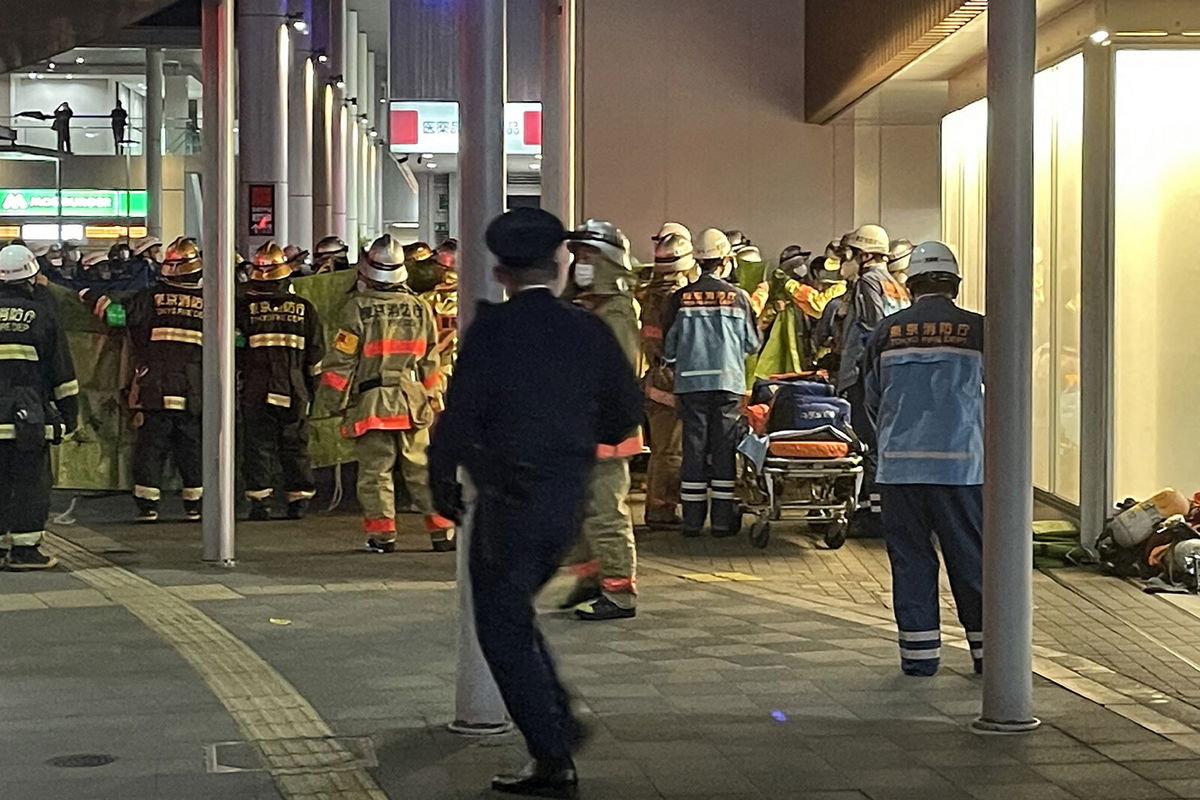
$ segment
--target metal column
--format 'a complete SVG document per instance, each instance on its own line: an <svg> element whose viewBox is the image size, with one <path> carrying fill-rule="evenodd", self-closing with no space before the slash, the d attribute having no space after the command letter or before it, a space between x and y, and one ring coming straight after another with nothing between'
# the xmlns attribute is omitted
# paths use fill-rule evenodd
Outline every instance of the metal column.
<svg viewBox="0 0 1200 800"><path fill-rule="evenodd" d="M344 56L346 83L346 95L350 103L347 107L347 120L344 143L345 181L345 197L347 241L351 244L352 252L357 252L360 237L358 200L359 194L361 144L359 138L360 129L358 117L364 99L360 95L361 83L359 73L359 12L348 10L345 35L346 47Z"/></svg>
<svg viewBox="0 0 1200 800"><path fill-rule="evenodd" d="M494 261L484 242L485 227L505 209L505 168L503 107L506 93L505 0L460 0L458 7L460 112L460 160L462 216L459 264L459 327L463 336L471 336L469 326L477 300L501 298L501 289L489 276ZM461 529L458 545L458 593L460 617L455 729L469 728L474 732L501 732L507 729L505 706L481 652L475 632L469 566L470 522Z"/></svg>
<svg viewBox="0 0 1200 800"><path fill-rule="evenodd" d="M290 110L288 132L288 244L293 244L310 251L314 243L313 208L313 104L315 75L313 64L305 50L305 42L298 33L293 36L292 61L293 69L289 86Z"/></svg>
<svg viewBox="0 0 1200 800"><path fill-rule="evenodd" d="M1036 42L1036 0L1012 0L991 4L988 11L988 79L987 296L985 368L988 384L985 399L984 571L984 685L982 715L974 724L979 731L1013 733L1031 731L1040 724L1033 714L1032 679L1032 413L1033 179L1033 82Z"/></svg>
<svg viewBox="0 0 1200 800"><path fill-rule="evenodd" d="M543 39L542 130L541 207L560 217L567 228L573 227L575 212L575 132L576 0L543 0Z"/></svg>
<svg viewBox="0 0 1200 800"><path fill-rule="evenodd" d="M328 153L330 169L330 188L329 192L332 233L349 242L351 257L357 259L358 243L350 240L346 225L346 114L345 110L346 38L346 0L330 0L330 34L329 71L333 80L330 110L330 145ZM339 88L337 81L343 83Z"/></svg>
<svg viewBox="0 0 1200 800"><path fill-rule="evenodd" d="M233 273L235 185L233 134L236 92L234 61L234 0L204 0L202 10L202 58L204 119L203 142L205 206L203 246L207 262L204 284L203 433L204 488L203 509L203 556L205 561L232 567L235 558L234 339L234 277Z"/></svg>
<svg viewBox="0 0 1200 800"><path fill-rule="evenodd" d="M161 238L163 234L163 169L162 150L164 99L164 51L159 48L151 48L146 50L146 100L143 139L143 155L145 159L147 198L147 228L150 236Z"/></svg>
<svg viewBox="0 0 1200 800"><path fill-rule="evenodd" d="M1082 225L1081 370L1080 397L1081 409L1080 478L1081 544L1092 551L1114 500L1113 357L1115 293L1114 226L1114 124L1113 47L1087 42L1084 51L1084 124L1082 178Z"/></svg>
<svg viewBox="0 0 1200 800"><path fill-rule="evenodd" d="M310 22L310 40L315 62L314 88L311 100L313 113L311 122L312 140L313 238L318 241L332 232L331 182L330 153L332 88L328 85L331 74L329 52L331 48L330 0L316 0L312 4L313 18Z"/></svg>

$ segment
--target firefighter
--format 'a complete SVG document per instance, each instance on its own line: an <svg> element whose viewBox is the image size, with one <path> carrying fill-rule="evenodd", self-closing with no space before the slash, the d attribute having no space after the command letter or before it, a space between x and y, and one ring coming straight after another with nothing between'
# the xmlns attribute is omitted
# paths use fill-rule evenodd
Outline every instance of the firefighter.
<svg viewBox="0 0 1200 800"><path fill-rule="evenodd" d="M440 269L430 245L421 241L404 246L405 264L408 275L408 287L415 293L419 295L432 290L437 284L439 280Z"/></svg>
<svg viewBox="0 0 1200 800"><path fill-rule="evenodd" d="M599 445L596 464L589 478L581 538L569 559L578 581L562 607L575 609L576 617L589 621L628 618L636 615L636 551L631 510L627 501L631 482L629 464L631 457L643 451L640 431L634 429L620 445ZM633 275L628 238L610 222L590 219L568 235L568 245L574 257L575 304L598 316L615 336L632 368L636 367L640 355L637 305L633 293Z"/></svg>
<svg viewBox="0 0 1200 800"><path fill-rule="evenodd" d="M317 372L324 353L324 342L317 311L311 302L290 292L290 279L296 266L273 241L261 246L254 256L247 292L239 300L237 311L242 420L244 433L243 476L246 497L251 503L249 519L258 521L270 519L269 501L274 489L272 479L276 466L280 468L287 499L287 518L300 520L316 490L308 452L307 418Z"/></svg>
<svg viewBox="0 0 1200 800"><path fill-rule="evenodd" d="M874 479L877 456L874 429L866 413L860 367L866 341L883 318L910 306L907 290L888 270L892 246L886 231L881 226L868 224L860 227L845 240L847 249L842 267L842 276L854 282L842 307L846 313L842 321L841 340L842 347L837 380L837 392L851 403L853 429L865 446L863 481L858 510L853 519L851 536L878 537L880 533L880 498Z"/></svg>
<svg viewBox="0 0 1200 800"><path fill-rule="evenodd" d="M983 358L984 318L955 305L961 280L958 264L948 247L939 242L925 242L913 251L907 282L915 299L913 306L889 317L874 332L865 350L865 398L878 436L878 483L881 494L885 540L893 574L894 611L898 627L902 671L910 676L934 675L940 663L939 564L931 534L937 537L977 674L983 670L982 607Z"/></svg>
<svg viewBox="0 0 1200 800"><path fill-rule="evenodd" d="M669 234L657 242L653 278L643 291L641 298L641 332L642 354L647 370L644 382L646 419L648 423L651 451L647 473L647 495L644 520L650 528L676 528L683 522L679 516L680 468L682 461L682 427L676 408L673 370L663 357L663 326L665 310L671 296L694 277L696 266L692 241L679 234Z"/></svg>
<svg viewBox="0 0 1200 800"><path fill-rule="evenodd" d="M430 426L433 421L435 403L431 395L438 385L437 332L431 310L406 285L407 274L403 246L387 233L374 241L359 265L360 288L347 305L331 350L322 363L319 406L345 411L342 435L354 439L359 471L357 494L363 510L368 549L375 552L394 553L396 544L394 468L399 465L405 484L425 519L435 552L454 550L453 522L433 512L426 468Z"/></svg>
<svg viewBox="0 0 1200 800"><path fill-rule="evenodd" d="M342 239L333 235L322 238L315 246L313 256L313 273L321 273L345 270L350 268L348 257L349 247Z"/></svg>
<svg viewBox="0 0 1200 800"><path fill-rule="evenodd" d="M38 260L26 246L17 244L0 248L0 566L12 571L48 569L57 565L57 558L42 553L40 547L49 510L52 479L50 447L75 430L78 416L78 385L64 329L59 324L51 295L35 285L39 270Z"/></svg>
<svg viewBox="0 0 1200 800"><path fill-rule="evenodd" d="M664 359L675 366L674 390L683 427L683 459L681 469L681 493L684 536L699 536L709 513L710 488L712 501L711 522L713 535L719 538L738 534L741 516L735 491L736 461L741 407L746 385L746 357L758 351L759 339L756 320L746 292L727 281L733 266L733 251L727 238L719 229L705 230L696 243L695 254L702 277L672 295L666 311Z"/></svg>
<svg viewBox="0 0 1200 800"><path fill-rule="evenodd" d="M685 226L677 222L669 221L663 223L658 233L650 238L656 245L663 239L672 234L681 236L690 242L692 239L691 231Z"/></svg>
<svg viewBox="0 0 1200 800"><path fill-rule="evenodd" d="M137 521L144 523L158 522L163 474L168 456L179 471L183 484L182 495L187 520L198 521L201 515L202 485L201 439L203 336L202 257L195 240L179 237L167 248L157 284L134 295L126 304L103 296L95 303L95 312L112 326L128 328L134 362L134 375L129 394L130 407L134 410L137 429L133 468L134 485L133 493L138 512Z"/></svg>
<svg viewBox="0 0 1200 800"><path fill-rule="evenodd" d="M442 397L447 389L457 355L458 278L456 270L457 250L457 240L447 238L434 253L437 267L437 284L421 296L430 306L433 312L438 333L438 343L435 351L438 355L440 380L436 397Z"/></svg>
<svg viewBox="0 0 1200 800"><path fill-rule="evenodd" d="M888 269L895 279L903 284L907 279L907 272L914 249L912 242L906 239L899 239L891 242Z"/></svg>

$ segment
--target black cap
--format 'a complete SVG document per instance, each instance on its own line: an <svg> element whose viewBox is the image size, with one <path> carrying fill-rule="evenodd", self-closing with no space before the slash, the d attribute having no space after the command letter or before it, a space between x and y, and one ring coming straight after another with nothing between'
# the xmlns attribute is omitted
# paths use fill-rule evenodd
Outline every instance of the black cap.
<svg viewBox="0 0 1200 800"><path fill-rule="evenodd" d="M504 266L515 269L526 269L552 257L567 234L561 222L555 215L541 209L520 207L507 212L492 221L485 234L486 243L490 251L497 256Z"/></svg>

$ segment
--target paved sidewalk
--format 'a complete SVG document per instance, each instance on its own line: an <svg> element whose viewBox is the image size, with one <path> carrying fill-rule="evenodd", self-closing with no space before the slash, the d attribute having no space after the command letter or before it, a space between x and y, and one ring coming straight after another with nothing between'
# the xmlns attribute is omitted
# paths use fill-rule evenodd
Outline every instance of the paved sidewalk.
<svg viewBox="0 0 1200 800"><path fill-rule="evenodd" d="M845 800L1200 797L1200 736L1193 727L1198 676L1187 633L1199 623L1188 610L1119 582L1076 571L1038 577L1038 711L1046 723L1031 737L976 737L965 726L977 713L980 687L965 650L949 647L941 675L927 681L898 674L885 557L878 542L853 542L829 552L785 524L765 552L745 543L654 534L641 537L641 604L636 620L589 625L549 609L569 585L561 579L546 592L543 625L597 735L580 758L584 799L684 798ZM516 736L469 741L443 731L453 704L455 627L452 556L428 553L415 516L401 542L411 551L390 557L359 554L355 520L348 515L316 516L299 526L284 522L241 528L239 568L215 572L197 564L199 528L180 524L138 529L117 521L100 503L77 510L81 525L57 527L64 537L52 543L70 569L42 575L0 574L0 620L8 642L0 700L2 796L19 800L94 798L478 798L493 771L523 760ZM64 769L46 761L70 753L114 756L106 766ZM253 739L257 745L219 747L205 760L213 744Z"/></svg>

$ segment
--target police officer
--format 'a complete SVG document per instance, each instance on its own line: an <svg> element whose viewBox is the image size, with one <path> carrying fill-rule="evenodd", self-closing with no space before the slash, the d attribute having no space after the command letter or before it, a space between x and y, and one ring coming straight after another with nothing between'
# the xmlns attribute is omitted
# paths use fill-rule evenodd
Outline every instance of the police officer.
<svg viewBox="0 0 1200 800"><path fill-rule="evenodd" d="M696 243L696 251L701 277L672 295L666 314L664 359L675 366L674 390L683 427L683 457L681 471L681 492L684 536L699 536L709 513L710 488L712 500L712 534L717 537L734 536L740 531L740 508L735 494L736 460L741 406L746 384L745 357L758 351L759 339L755 317L747 293L726 280L733 267L733 251L727 238L719 229L704 230Z"/></svg>
<svg viewBox="0 0 1200 800"><path fill-rule="evenodd" d="M867 339L883 318L908 307L910 303L906 289L888 270L892 250L887 233L881 226L869 224L860 227L845 240L846 248L842 269L843 277L853 282L842 308L846 313L842 323L841 336L842 347L836 389L851 405L853 430L866 447L863 466L864 474L858 509L852 523L853 536L876 537L880 535L879 494L875 486L876 444L874 440L874 429L867 415L860 366Z"/></svg>
<svg viewBox="0 0 1200 800"><path fill-rule="evenodd" d="M652 278L641 294L641 335L642 353L647 369L644 381L645 411L650 437L651 452L647 472L646 524L651 528L678 527L682 521L679 516L680 468L682 461L682 427L676 407L677 401L674 391L674 373L663 354L663 332L665 312L671 296L694 277L696 266L692 241L679 234L669 234L657 242Z"/></svg>
<svg viewBox="0 0 1200 800"><path fill-rule="evenodd" d="M435 413L432 393L438 384L437 337L432 312L408 287L403 246L388 233L373 242L359 266L360 288L345 309L332 348L322 363L320 406L346 412L341 434L354 440L359 469L357 491L370 551L394 553L396 541L394 470L398 463L406 486L422 514L435 551L454 550L453 523L433 510L426 471L430 428Z"/></svg>
<svg viewBox="0 0 1200 800"><path fill-rule="evenodd" d="M464 340L446 409L438 424L430 454L430 475L439 510L448 515L460 513L459 468L466 468L477 490L469 559L477 634L484 654L512 718L525 737L533 760L519 774L496 777L492 789L506 793L547 797L575 797L577 780L572 754L582 735L536 622L533 598L555 573L564 554L578 536L578 519L598 444L619 444L639 422L641 398L630 363L606 325L595 316L555 299L564 289L569 261L561 221L541 209L516 208L491 223L485 236L488 246L501 262L494 272L511 299L499 306L482 305Z"/></svg>
<svg viewBox="0 0 1200 800"><path fill-rule="evenodd" d="M237 311L241 404L244 424L243 481L250 504L250 520L270 520L269 500L274 491L271 479L277 464L281 469L289 519L302 519L309 500L316 494L308 451L307 417L316 374L324 354L324 342L317 311L308 300L289 292L294 264L273 241L261 246L255 254L247 291L239 301Z"/></svg>
<svg viewBox="0 0 1200 800"><path fill-rule="evenodd" d="M133 474L135 485L133 491L139 522L153 523L158 520L163 475L168 456L179 471L183 484L182 495L187 520L199 521L203 491L201 449L203 333L202 258L195 240L179 237L168 247L157 284L134 295L127 303L113 302L105 295L96 304L96 313L114 327L128 327L134 363L134 375L128 398L138 427L134 453Z"/></svg>
<svg viewBox="0 0 1200 800"><path fill-rule="evenodd" d="M349 247L342 239L333 235L322 238L316 245L313 252L313 273L321 273L345 270L350 268L348 257Z"/></svg>
<svg viewBox="0 0 1200 800"><path fill-rule="evenodd" d="M958 264L948 247L939 242L925 242L912 252L907 281L915 299L912 307L886 318L869 340L866 355L866 400L878 432L879 456L877 478L882 499L883 529L893 573L894 610L898 627L902 671L909 675L928 676L936 672L940 661L939 566L931 532L938 540L976 671L983 671L982 608L983 360L984 318L955 306L961 279Z"/></svg>
<svg viewBox="0 0 1200 800"><path fill-rule="evenodd" d="M576 587L562 605L574 609L576 617L586 620L606 620L633 617L636 613L636 551L631 510L627 501L631 483L629 460L642 451L641 432L634 427L618 445L599 445L597 461L589 480L581 540L569 560L577 579ZM633 276L628 238L610 222L591 219L568 235L568 246L574 256L575 304L599 317L614 335L633 369L640 355L637 305L633 295Z"/></svg>
<svg viewBox="0 0 1200 800"><path fill-rule="evenodd" d="M78 385L64 329L58 323L51 297L35 285L40 266L30 249L18 244L0 248L0 565L12 571L47 569L55 566L58 560L39 551L49 509L53 480L49 446L76 429Z"/></svg>

